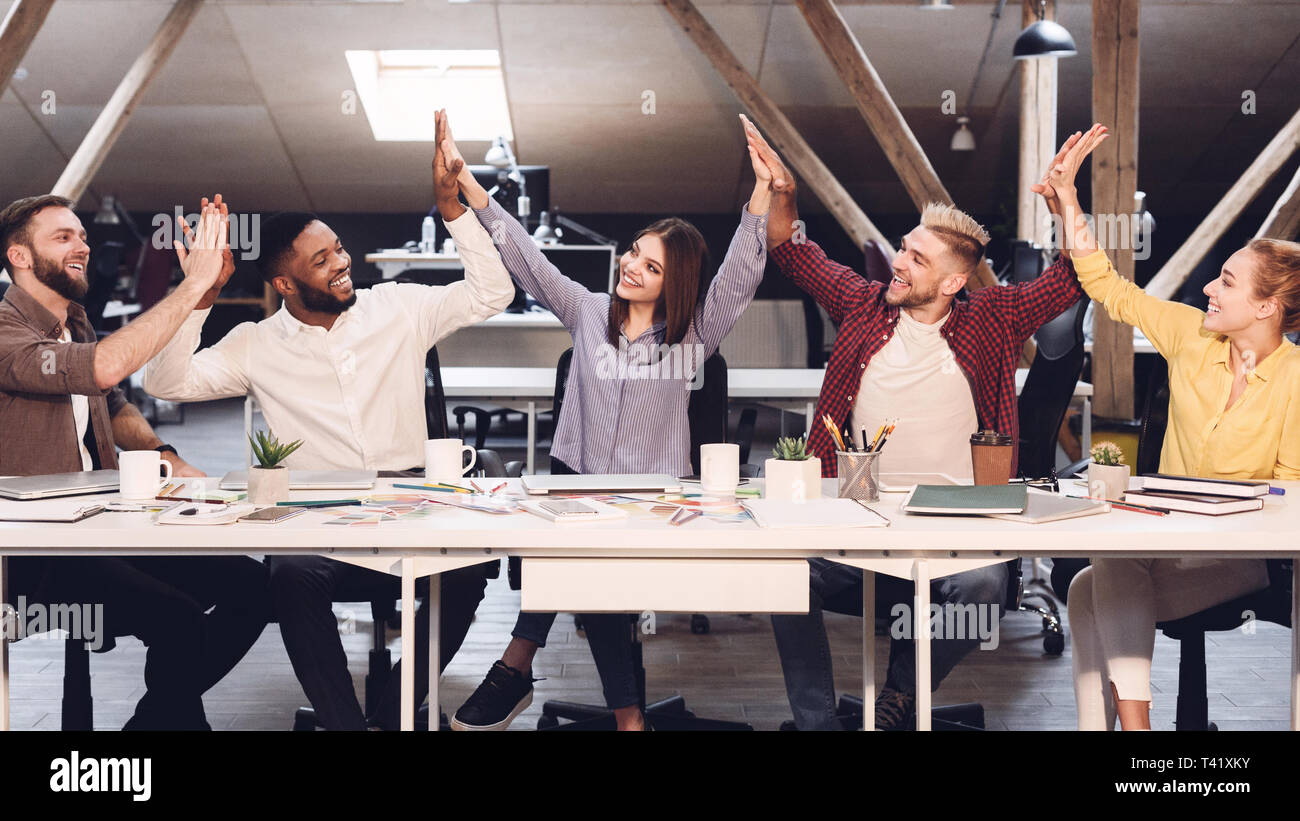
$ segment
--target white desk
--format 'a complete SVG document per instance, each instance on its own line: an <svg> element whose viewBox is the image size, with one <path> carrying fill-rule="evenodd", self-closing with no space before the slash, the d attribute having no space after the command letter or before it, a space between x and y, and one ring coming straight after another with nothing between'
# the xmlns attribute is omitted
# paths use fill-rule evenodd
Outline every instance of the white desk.
<svg viewBox="0 0 1300 821"><path fill-rule="evenodd" d="M551 368L493 368L443 367L442 374L445 395L450 399L464 400L479 399L502 405L525 413L527 418L527 472L534 473L536 454L536 415L538 402L551 402L554 397L555 370ZM803 413L805 418L804 432L810 430L814 420L816 405L825 371L821 369L737 369L728 370L728 396L731 401L739 400ZM1093 387L1090 383L1078 382L1073 397L1083 402L1083 447L1086 452L1090 447L1091 432L1090 405ZM1016 374L1017 394L1022 390L1028 371L1020 368Z"/></svg>
<svg viewBox="0 0 1300 821"><path fill-rule="evenodd" d="M242 524L212 527L151 525L147 514L103 514L72 525L0 523L0 542L6 555L321 554L402 577L402 657L413 659L415 578L510 556L522 556L525 605L571 611L589 609L632 613L650 609L714 612L804 612L807 606L808 558L819 557L864 569L863 613L874 613L874 572L916 581L917 653L917 727L930 727L929 579L1021 557L1057 556L1279 558L1300 554L1295 534L1300 531L1300 482L1283 482L1290 497L1267 496L1263 512L1217 518L1185 514L1157 517L1124 511L1034 526L992 519L907 516L898 510L904 494L885 494L874 508L892 521L890 528L789 530L713 525L701 520L676 529L658 520L633 519L562 527L525 513L500 516L450 509L423 520L370 527L342 527L323 524L329 514L312 511L276 526ZM430 585L430 705L438 705L439 585L435 576ZM873 729L874 629L869 618L863 621L865 729ZM1300 633L1292 632L1291 730L1300 729ZM0 638L0 729L8 729L8 646ZM412 729L414 670L409 664L402 667L402 729ZM1292 619L1300 623L1300 565L1297 561ZM327 492L295 494L295 499L328 498ZM605 595L593 600L593 578ZM824 491L834 494L834 480L824 480ZM4 592L4 564L0 561L0 593Z"/></svg>

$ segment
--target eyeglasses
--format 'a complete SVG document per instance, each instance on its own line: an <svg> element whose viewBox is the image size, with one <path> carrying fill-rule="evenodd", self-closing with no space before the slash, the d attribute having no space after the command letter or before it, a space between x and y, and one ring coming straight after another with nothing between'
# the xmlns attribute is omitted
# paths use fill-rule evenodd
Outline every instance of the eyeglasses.
<svg viewBox="0 0 1300 821"><path fill-rule="evenodd" d="M1059 492L1059 488L1058 477L1053 470L1048 477L1035 478L1021 477L1009 480L1013 484L1023 484L1029 487L1055 492Z"/></svg>

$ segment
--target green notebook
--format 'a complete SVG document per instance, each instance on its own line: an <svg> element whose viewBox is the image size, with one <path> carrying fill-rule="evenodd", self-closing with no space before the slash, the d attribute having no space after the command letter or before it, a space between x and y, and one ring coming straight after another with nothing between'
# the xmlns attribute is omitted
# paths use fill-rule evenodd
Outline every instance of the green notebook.
<svg viewBox="0 0 1300 821"><path fill-rule="evenodd" d="M906 513L923 514L974 515L1013 513L1023 513L1027 504L1027 488L1024 484L963 486L947 485L917 485L901 507Z"/></svg>

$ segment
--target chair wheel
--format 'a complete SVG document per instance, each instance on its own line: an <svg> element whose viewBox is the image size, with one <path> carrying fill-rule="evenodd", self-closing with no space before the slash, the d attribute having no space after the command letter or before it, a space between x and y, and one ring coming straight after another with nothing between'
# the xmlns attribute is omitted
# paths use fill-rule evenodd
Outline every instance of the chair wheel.
<svg viewBox="0 0 1300 821"><path fill-rule="evenodd" d="M316 724L313 718L309 718L295 717L292 729L295 732L312 732L316 730Z"/></svg>
<svg viewBox="0 0 1300 821"><path fill-rule="evenodd" d="M691 616L690 625L691 632L694 634L707 634L710 630L710 623L707 616L699 614L695 614Z"/></svg>
<svg viewBox="0 0 1300 821"><path fill-rule="evenodd" d="M555 717L544 714L538 718L537 729L540 730L552 729L558 726L558 721Z"/></svg>
<svg viewBox="0 0 1300 821"><path fill-rule="evenodd" d="M1058 656L1063 653L1065 641L1063 634L1057 633L1049 633L1044 636L1043 644L1045 653L1052 656Z"/></svg>

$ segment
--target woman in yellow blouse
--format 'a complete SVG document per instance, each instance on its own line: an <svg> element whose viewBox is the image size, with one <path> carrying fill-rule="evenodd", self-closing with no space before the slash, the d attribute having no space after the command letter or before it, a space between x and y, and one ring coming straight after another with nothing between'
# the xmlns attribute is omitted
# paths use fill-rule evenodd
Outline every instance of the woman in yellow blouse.
<svg viewBox="0 0 1300 821"><path fill-rule="evenodd" d="M1074 181L1082 161L1108 134L1096 124L1086 133L1071 136L1039 185L1034 186L1064 226L1063 234L1082 287L1111 317L1140 328L1168 363L1170 388L1169 422L1162 448L1160 472L1225 479L1300 479L1300 350L1283 336L1300 328L1300 243L1255 239L1228 258L1219 276L1205 287L1209 311L1152 297L1117 273L1082 219ZM1184 617L1268 585L1263 560L1098 559L1071 584L1068 603L1079 729L1112 729L1117 714L1123 729L1150 729L1150 670L1156 622Z"/></svg>

